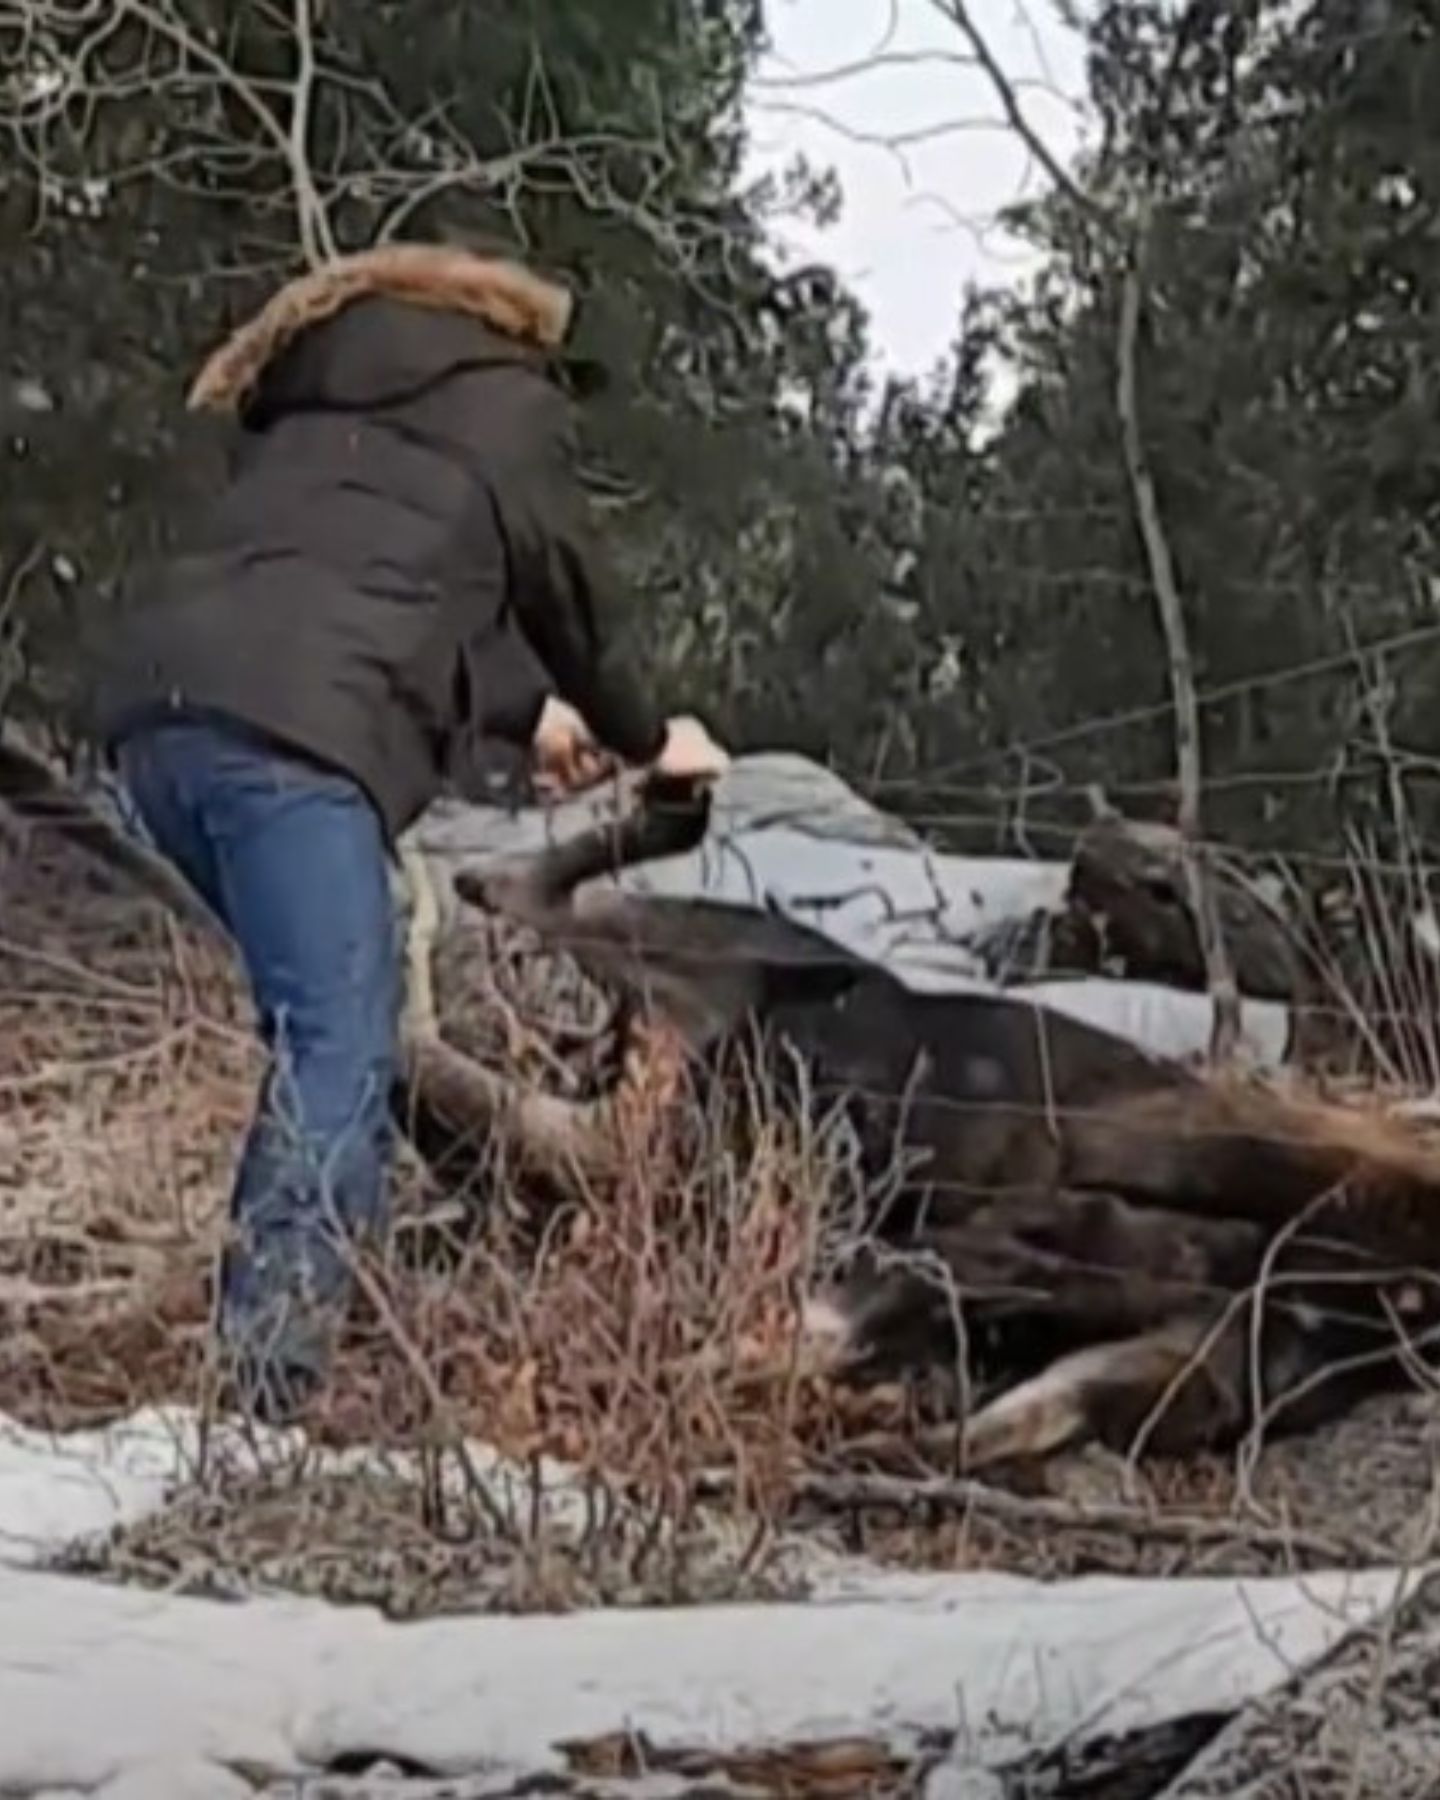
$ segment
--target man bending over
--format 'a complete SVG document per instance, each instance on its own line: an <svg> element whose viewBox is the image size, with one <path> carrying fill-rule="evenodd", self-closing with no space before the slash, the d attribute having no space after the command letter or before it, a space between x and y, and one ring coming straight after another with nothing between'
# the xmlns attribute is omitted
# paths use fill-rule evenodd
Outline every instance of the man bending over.
<svg viewBox="0 0 1440 1800"><path fill-rule="evenodd" d="M346 1248L384 1229L402 963L387 866L395 841L486 737L539 738L543 760L562 773L597 751L680 778L713 778L727 759L696 719L663 719L618 653L606 565L590 533L574 465L570 404L558 375L573 304L567 291L519 265L448 247L396 244L337 261L285 286L204 365L190 402L236 413L243 428L235 473L108 646L97 721L148 831L236 940L271 1059L233 1187L231 1232L220 1271L219 1324L242 1406L270 1421L292 1417L325 1374L332 1328L349 1294ZM532 675L538 661L558 701Z"/></svg>

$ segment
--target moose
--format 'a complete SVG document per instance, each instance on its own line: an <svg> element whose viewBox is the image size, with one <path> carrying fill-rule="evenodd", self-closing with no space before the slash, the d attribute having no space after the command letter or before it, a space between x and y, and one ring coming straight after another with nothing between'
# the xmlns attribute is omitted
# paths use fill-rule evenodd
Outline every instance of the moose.
<svg viewBox="0 0 1440 1800"><path fill-rule="evenodd" d="M1093 1440L1128 1448L1140 1426L1153 1453L1229 1444L1255 1425L1302 1431L1401 1381L1432 1344L1440 1314L1440 1153L1402 1120L1150 1056L1125 1039L1007 992L917 994L885 970L786 917L715 901L628 893L611 879L623 870L692 850L709 830L709 797L649 782L621 815L524 858L460 871L454 886L462 905L527 926L615 997L628 1055L609 1090L584 1101L535 1090L459 1051L439 1031L430 964L439 915L421 862L408 858L414 895L400 1121L423 1152L477 1133L503 1138L543 1186L576 1194L615 1165L614 1108L634 1061L657 1031L679 1047L701 1084L736 1081L748 1046L775 1054L797 1105L841 1111L878 1193L869 1241L803 1307L803 1332L814 1363L850 1381L957 1370L962 1349L981 1358L993 1395L963 1418L960 1446L971 1469ZM0 741L0 796L19 816L51 824L89 856L167 907L203 924L209 916L166 870L80 798L28 747Z"/></svg>
<svg viewBox="0 0 1440 1800"><path fill-rule="evenodd" d="M627 891L607 877L694 848L708 830L708 797L648 783L621 815L526 856L460 870L453 885L463 905L526 926L616 998L624 1032L664 1031L704 1082L734 1080L738 1048L755 1044L804 1076L791 1097L810 1108L839 1108L883 1199L876 1202L869 1241L804 1307L803 1335L813 1364L851 1381L955 1370L963 1347L981 1355L997 1392L963 1421L960 1448L971 1469L1095 1440L1124 1449L1143 1425L1151 1452L1225 1446L1260 1423L1276 1431L1308 1429L1402 1378L1440 1318L1440 1157L1409 1127L1372 1110L1191 1068L1010 992L915 993L884 969L776 912ZM614 1154L608 1112L616 1093L575 1101L525 1089L457 1054L414 1012L406 1036L410 1076L424 1106L455 1128L504 1129L530 1165L562 1183L595 1175ZM906 1170L886 1183L899 1149Z"/></svg>

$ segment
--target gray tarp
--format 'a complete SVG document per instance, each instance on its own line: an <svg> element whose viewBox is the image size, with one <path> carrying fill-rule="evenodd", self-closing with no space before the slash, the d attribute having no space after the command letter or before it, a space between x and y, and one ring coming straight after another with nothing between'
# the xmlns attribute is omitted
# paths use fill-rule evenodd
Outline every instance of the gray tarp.
<svg viewBox="0 0 1440 1800"><path fill-rule="evenodd" d="M867 803L834 774L798 755L766 754L741 757L717 788L710 831L696 852L624 872L620 885L638 892L704 896L747 906L776 908L894 971L909 986L931 992L997 987L982 950L1001 929L1060 908L1069 878L1068 862L947 855L936 851L907 827ZM1006 988L1014 997L1061 1010L1126 1036L1160 1054L1191 1057L1206 1051L1214 1017L1209 997L1147 983L1088 977L1046 980ZM548 839L571 834L610 802L604 793L515 813L445 801L434 806L411 832L410 841L430 860L443 899L456 866L541 847ZM1244 1005L1242 1051L1258 1064L1274 1066L1288 1054L1292 1025L1287 1007L1249 999Z"/></svg>

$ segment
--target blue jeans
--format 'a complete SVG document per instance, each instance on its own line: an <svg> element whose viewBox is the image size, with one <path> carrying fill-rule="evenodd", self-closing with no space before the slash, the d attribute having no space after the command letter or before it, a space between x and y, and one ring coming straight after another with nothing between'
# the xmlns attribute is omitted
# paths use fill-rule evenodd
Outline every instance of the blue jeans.
<svg viewBox="0 0 1440 1800"><path fill-rule="evenodd" d="M176 716L126 736L116 751L121 777L156 848L179 868L236 942L248 976L270 1062L232 1191L230 1239L221 1265L219 1323L222 1342L234 1353L248 1404L272 1418L293 1409L324 1374L333 1330L351 1292L350 1254L385 1228L401 960L382 821L359 785L219 722Z"/></svg>

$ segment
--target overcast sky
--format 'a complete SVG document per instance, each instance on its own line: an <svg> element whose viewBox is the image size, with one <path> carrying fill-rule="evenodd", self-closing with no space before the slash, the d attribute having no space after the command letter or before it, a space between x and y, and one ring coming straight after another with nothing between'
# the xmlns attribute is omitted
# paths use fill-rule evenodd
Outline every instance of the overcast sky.
<svg viewBox="0 0 1440 1800"><path fill-rule="evenodd" d="M963 284L967 279L1006 280L1025 272L1025 252L994 225L996 210L1040 184L1040 175L1006 126L984 73L967 63L964 40L937 0L766 0L772 52L762 66L749 103L753 171L779 169L798 152L838 172L845 197L840 221L826 232L786 225L782 235L793 251L834 264L871 309L878 361L900 373L923 373L949 350ZM1057 21L1052 0L971 0L971 14L1019 91L1027 114L1052 150L1067 158L1079 139L1083 65L1079 41ZM848 65L865 65L859 72L821 83L813 78Z"/></svg>

